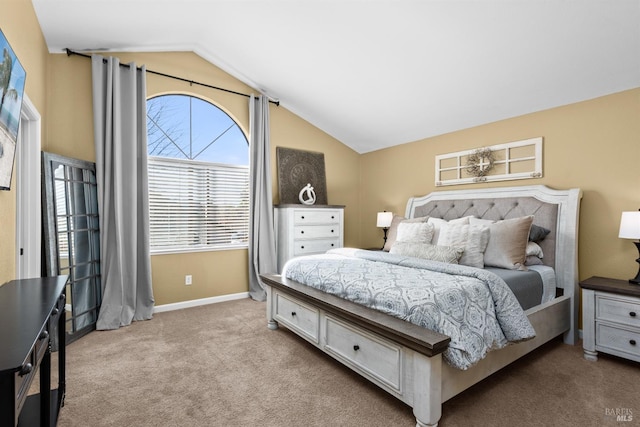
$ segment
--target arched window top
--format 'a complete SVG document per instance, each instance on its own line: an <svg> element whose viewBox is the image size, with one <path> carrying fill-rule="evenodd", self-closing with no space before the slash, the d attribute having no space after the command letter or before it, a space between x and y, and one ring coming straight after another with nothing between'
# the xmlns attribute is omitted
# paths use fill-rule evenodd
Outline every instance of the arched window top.
<svg viewBox="0 0 640 427"><path fill-rule="evenodd" d="M186 94L158 95L147 100L147 118L148 152L149 156L164 157L185 160L195 160L205 162L238 165L249 165L248 141L238 125L228 114L218 107L202 99Z"/></svg>

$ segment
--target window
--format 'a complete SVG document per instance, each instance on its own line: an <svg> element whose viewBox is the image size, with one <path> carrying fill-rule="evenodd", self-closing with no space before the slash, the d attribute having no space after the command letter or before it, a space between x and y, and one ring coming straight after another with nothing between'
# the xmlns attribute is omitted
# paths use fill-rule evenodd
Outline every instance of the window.
<svg viewBox="0 0 640 427"><path fill-rule="evenodd" d="M249 161L248 142L243 132L231 117L213 104L189 95L163 95L147 100L148 164L150 216L150 239L151 251L155 253L192 251L246 247L248 240L249 206Z"/></svg>

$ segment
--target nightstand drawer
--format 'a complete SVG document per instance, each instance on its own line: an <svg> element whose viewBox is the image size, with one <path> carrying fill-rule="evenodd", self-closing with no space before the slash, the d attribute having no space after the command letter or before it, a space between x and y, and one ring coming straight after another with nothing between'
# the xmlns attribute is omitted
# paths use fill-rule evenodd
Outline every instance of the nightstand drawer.
<svg viewBox="0 0 640 427"><path fill-rule="evenodd" d="M596 320L613 322L631 326L640 327L640 301L636 298L610 294L600 294L596 296Z"/></svg>
<svg viewBox="0 0 640 427"><path fill-rule="evenodd" d="M597 347L603 351L607 349L626 353L640 358L640 330L630 330L612 326L607 324L597 323L596 334L596 339Z"/></svg>

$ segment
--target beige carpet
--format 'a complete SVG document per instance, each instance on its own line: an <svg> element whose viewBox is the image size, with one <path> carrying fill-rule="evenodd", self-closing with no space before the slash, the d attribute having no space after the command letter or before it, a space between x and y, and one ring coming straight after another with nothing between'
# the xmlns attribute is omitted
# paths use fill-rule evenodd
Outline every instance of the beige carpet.
<svg viewBox="0 0 640 427"><path fill-rule="evenodd" d="M284 329L271 331L266 328L265 304L246 299L157 314L152 321L139 322L116 331L94 332L68 346L66 403L59 418L59 427L114 426L194 426L390 426L413 427L415 423L411 408L379 389ZM567 346L557 339L444 404L440 426L640 426L640 364L604 355L596 363L583 360L581 346ZM616 421L615 410L632 416L632 421Z"/></svg>

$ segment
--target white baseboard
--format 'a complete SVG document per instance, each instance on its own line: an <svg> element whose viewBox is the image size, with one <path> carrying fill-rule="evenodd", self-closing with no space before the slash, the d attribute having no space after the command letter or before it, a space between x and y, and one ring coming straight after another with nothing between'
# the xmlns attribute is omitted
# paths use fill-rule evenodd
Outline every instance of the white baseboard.
<svg viewBox="0 0 640 427"><path fill-rule="evenodd" d="M205 305L222 302L241 299L248 298L250 294L247 292L226 295L199 299L174 303L159 305L154 307L154 313L157 313L182 309L187 308Z"/></svg>

